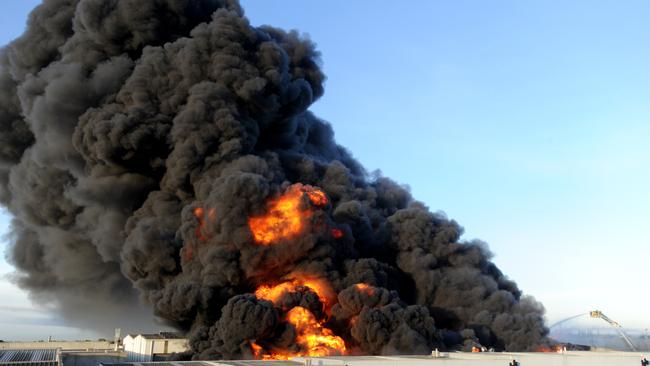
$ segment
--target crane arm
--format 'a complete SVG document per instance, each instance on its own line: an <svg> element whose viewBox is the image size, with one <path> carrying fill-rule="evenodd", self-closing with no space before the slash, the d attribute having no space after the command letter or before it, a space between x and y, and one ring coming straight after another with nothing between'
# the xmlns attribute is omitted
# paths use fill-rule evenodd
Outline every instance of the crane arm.
<svg viewBox="0 0 650 366"><path fill-rule="evenodd" d="M604 320L614 327L620 328L621 326L619 323L611 319L598 310L594 310L596 311L590 311L590 316L593 318L600 318Z"/></svg>
<svg viewBox="0 0 650 366"><path fill-rule="evenodd" d="M590 311L590 316L593 318L600 318L609 323L612 327L616 328L618 332L628 346L632 351L636 352L636 348L627 335L623 332L622 327L619 323L611 319L598 310L593 310L595 311Z"/></svg>

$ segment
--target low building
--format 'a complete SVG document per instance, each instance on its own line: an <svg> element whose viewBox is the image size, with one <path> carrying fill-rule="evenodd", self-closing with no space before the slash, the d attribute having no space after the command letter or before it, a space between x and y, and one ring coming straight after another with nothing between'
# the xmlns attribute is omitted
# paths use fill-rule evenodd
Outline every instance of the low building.
<svg viewBox="0 0 650 366"><path fill-rule="evenodd" d="M124 352L114 350L114 345L107 342L77 342L16 342L11 345L13 349L0 349L0 366L96 366L100 363L119 363L126 359ZM43 347L48 344L52 345L50 349ZM93 345L103 347L101 348L93 348ZM58 344L63 347L57 347ZM40 347L32 347L35 345Z"/></svg>
<svg viewBox="0 0 650 366"><path fill-rule="evenodd" d="M235 360L197 361L176 361L145 363L138 362L115 364L102 363L102 366L509 366L515 359L521 366L595 366L640 365L640 357L650 357L649 355L635 352L601 352L579 351L566 351L568 352L530 353L487 352L472 353L458 352L443 352L430 356L349 356L320 358L316 357L298 357L289 361Z"/></svg>
<svg viewBox="0 0 650 366"><path fill-rule="evenodd" d="M52 349L24 349L0 350L0 366L62 366L60 353L59 349L50 348Z"/></svg>
<svg viewBox="0 0 650 366"><path fill-rule="evenodd" d="M149 334L129 335L125 336L122 342L127 362L149 362L153 361L166 360L170 354L183 352L188 349L187 340L176 333L170 332L161 332L156 334Z"/></svg>
<svg viewBox="0 0 650 366"><path fill-rule="evenodd" d="M115 348L115 344L113 342L105 341L35 341L31 342L0 342L0 350L14 350L18 349L23 350L46 349L60 349L64 351L71 350L90 350L94 351L101 350L110 350Z"/></svg>
<svg viewBox="0 0 650 366"><path fill-rule="evenodd" d="M124 353L122 352L111 350L107 350L103 351L62 351L61 354L62 366L96 366L102 363L118 363L123 362L126 358Z"/></svg>

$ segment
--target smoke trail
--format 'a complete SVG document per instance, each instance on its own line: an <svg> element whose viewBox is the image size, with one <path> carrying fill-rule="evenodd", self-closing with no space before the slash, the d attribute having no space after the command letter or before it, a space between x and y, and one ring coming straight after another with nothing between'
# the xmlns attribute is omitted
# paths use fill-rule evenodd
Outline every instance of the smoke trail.
<svg viewBox="0 0 650 366"><path fill-rule="evenodd" d="M151 308L156 316L190 335L194 358L279 357L283 355L353 353L369 354L426 353L433 347L457 349L479 344L507 350L527 350L547 341L541 304L526 296L490 261L491 255L482 242L460 242L461 226L414 200L407 190L387 178L368 175L345 149L335 143L331 126L306 110L324 91L318 51L308 39L276 28L251 26L235 0L47 0L31 13L26 33L0 51L0 202L12 212L14 242L8 256L17 269L15 281L36 297L52 302L69 321L106 328L128 314L143 320L139 312ZM107 324L96 323L100 313Z"/></svg>

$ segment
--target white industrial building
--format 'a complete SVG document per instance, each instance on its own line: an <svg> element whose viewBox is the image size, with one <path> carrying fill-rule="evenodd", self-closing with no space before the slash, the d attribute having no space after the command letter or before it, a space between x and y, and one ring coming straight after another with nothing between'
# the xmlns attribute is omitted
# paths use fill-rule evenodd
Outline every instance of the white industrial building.
<svg viewBox="0 0 650 366"><path fill-rule="evenodd" d="M183 352L188 349L187 340L176 333L168 332L162 332L155 334L150 334L128 335L122 339L123 349L126 354L126 362L148 362L161 360L165 360L170 354Z"/></svg>

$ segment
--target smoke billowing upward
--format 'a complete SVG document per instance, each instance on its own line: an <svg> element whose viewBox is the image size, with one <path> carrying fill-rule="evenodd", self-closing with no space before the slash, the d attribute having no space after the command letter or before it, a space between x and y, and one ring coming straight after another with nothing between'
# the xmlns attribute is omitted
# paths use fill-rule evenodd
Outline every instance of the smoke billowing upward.
<svg viewBox="0 0 650 366"><path fill-rule="evenodd" d="M323 93L324 77L315 45L295 32L250 25L236 0L47 0L32 12L26 32L0 52L0 201L13 213L13 244L7 255L17 269L16 282L35 296L55 304L68 321L105 327L140 308L189 334L194 358L283 358L302 355L428 353L433 347L457 349L479 344L497 349L528 350L547 341L541 304L526 296L490 260L491 254L481 242L460 242L461 226L413 199L407 190L387 178L369 175L335 140L331 126L307 110Z"/></svg>

